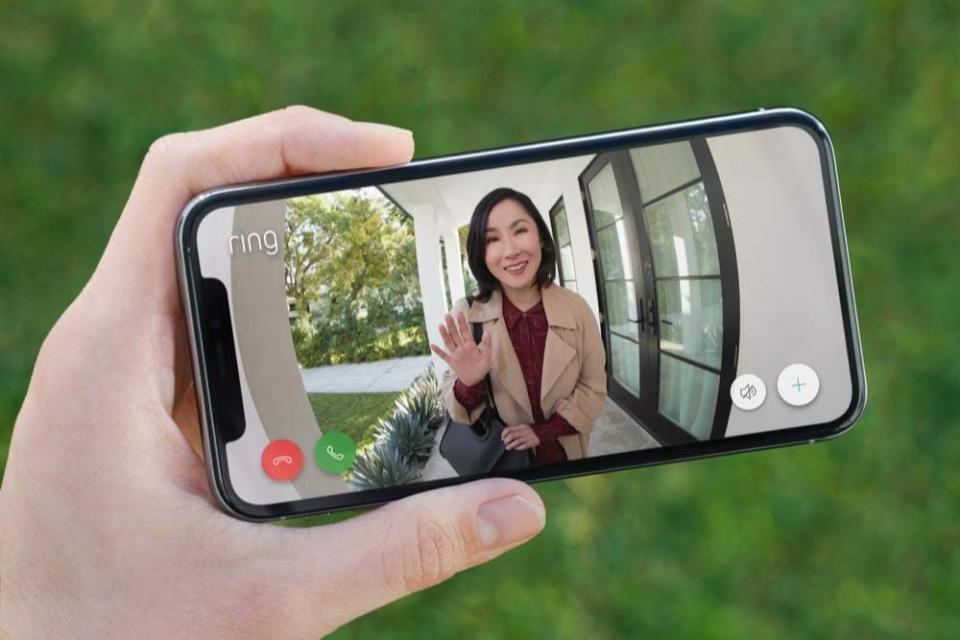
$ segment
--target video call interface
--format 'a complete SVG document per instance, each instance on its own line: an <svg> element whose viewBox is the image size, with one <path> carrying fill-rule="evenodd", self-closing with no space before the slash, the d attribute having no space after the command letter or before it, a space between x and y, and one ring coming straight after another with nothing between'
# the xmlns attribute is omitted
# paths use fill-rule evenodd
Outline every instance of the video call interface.
<svg viewBox="0 0 960 640"><path fill-rule="evenodd" d="M204 215L197 229L197 253L202 278L223 285L229 303L243 411L242 431L221 445L233 493L250 504L269 504L439 480L460 475L439 450L447 428L468 428L450 421L449 395L442 390L457 377L429 345L445 346L439 327L455 304L478 290L469 262L468 230L478 203L495 189L508 188L530 198L555 250L553 287L599 332L605 383L588 421L559 412L561 425L586 445L579 455L590 458L823 423L838 419L852 403L852 385L821 157L813 136L799 127L782 126L272 201L219 208ZM573 357L556 373L543 366L543 380L577 379L581 357ZM544 429L534 464L553 464L558 458L545 456L553 436ZM490 378L503 381L510 355L494 358ZM545 304L547 333L558 331Z"/></svg>

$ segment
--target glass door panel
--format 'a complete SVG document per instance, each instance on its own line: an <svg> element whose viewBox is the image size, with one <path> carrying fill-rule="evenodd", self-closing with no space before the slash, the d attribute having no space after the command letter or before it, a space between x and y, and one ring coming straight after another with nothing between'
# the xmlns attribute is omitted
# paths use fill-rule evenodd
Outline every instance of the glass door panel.
<svg viewBox="0 0 960 640"><path fill-rule="evenodd" d="M562 276L562 286L576 290L576 283L572 247L569 245L559 247L559 252Z"/></svg>
<svg viewBox="0 0 960 640"><path fill-rule="evenodd" d="M589 188L595 223L598 229L606 226L623 217L623 210L612 164L607 164L589 183Z"/></svg>
<svg viewBox="0 0 960 640"><path fill-rule="evenodd" d="M636 316L637 303L633 281L620 280L605 282L606 306L606 315L609 329L612 333L638 341L639 337L639 322Z"/></svg>
<svg viewBox="0 0 960 640"><path fill-rule="evenodd" d="M640 372L642 349L646 346L641 344L635 271L637 262L637 241L631 239L631 228L625 216L623 198L612 163L607 162L586 182L595 228L597 257L599 264L599 273L605 301L604 315L608 332L612 376L626 392L639 399L641 393Z"/></svg>
<svg viewBox="0 0 960 640"><path fill-rule="evenodd" d="M599 252L607 257L602 262L604 279L621 279L634 280L633 260L631 255L634 250L630 245L624 220L621 219L606 227L598 230L597 235Z"/></svg>
<svg viewBox="0 0 960 640"><path fill-rule="evenodd" d="M650 201L679 186L697 179L701 173L689 142L683 141L674 143L631 149L629 153L633 164L637 171L637 176L641 197L644 202Z"/></svg>
<svg viewBox="0 0 960 640"><path fill-rule="evenodd" d="M712 428L719 384L719 374L692 365L667 355L662 355L660 367L660 377L659 412L699 440L708 438Z"/></svg>
<svg viewBox="0 0 960 640"><path fill-rule="evenodd" d="M559 266L559 275L562 287L577 291L577 282L574 261L572 244L570 236L566 210L565 209L562 196L551 210L551 217L555 239L555 244L558 252Z"/></svg>
<svg viewBox="0 0 960 640"><path fill-rule="evenodd" d="M701 280L667 279L657 281L657 299L660 312L659 343L660 349L717 369L721 367L723 325L720 281L712 279Z"/></svg>
<svg viewBox="0 0 960 640"><path fill-rule="evenodd" d="M719 276L719 260L714 231L703 183L697 183L689 188L662 199L646 207L645 214L650 235L656 277L703 275Z"/></svg>
<svg viewBox="0 0 960 640"><path fill-rule="evenodd" d="M710 207L695 155L689 142L679 142L630 151L631 162L640 190L642 217L650 246L655 287L656 312L652 317L658 362L658 412L697 439L709 438L717 400L723 340L723 309L717 244Z"/></svg>
<svg viewBox="0 0 960 640"><path fill-rule="evenodd" d="M635 396L640 397L640 368L638 347L636 343L613 334L610 339L611 345L611 360L613 377L626 389Z"/></svg>
<svg viewBox="0 0 960 640"><path fill-rule="evenodd" d="M554 215L554 221L556 232L556 236L555 241L558 246L569 245L570 241L568 226L566 216L566 211L561 205L556 211Z"/></svg>

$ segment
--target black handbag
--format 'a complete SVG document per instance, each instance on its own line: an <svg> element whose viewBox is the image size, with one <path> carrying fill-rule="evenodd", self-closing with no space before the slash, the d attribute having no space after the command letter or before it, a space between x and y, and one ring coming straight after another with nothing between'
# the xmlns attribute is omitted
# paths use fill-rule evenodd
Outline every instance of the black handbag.
<svg viewBox="0 0 960 640"><path fill-rule="evenodd" d="M536 458L533 450L506 450L501 438L501 432L505 426L496 409L489 374L485 378L485 408L477 420L472 424L461 423L453 420L448 411L446 428L439 447L440 453L460 476L488 473L524 468L535 464ZM477 345L482 341L482 324L472 323L473 336Z"/></svg>

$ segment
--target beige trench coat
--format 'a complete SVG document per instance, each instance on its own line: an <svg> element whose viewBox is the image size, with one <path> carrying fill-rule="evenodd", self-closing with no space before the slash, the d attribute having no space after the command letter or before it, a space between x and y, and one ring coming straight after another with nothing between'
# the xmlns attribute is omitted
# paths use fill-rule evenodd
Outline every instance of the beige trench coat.
<svg viewBox="0 0 960 640"><path fill-rule="evenodd" d="M561 436L559 440L570 460L583 458L587 452L590 434L607 397L606 356L598 325L592 311L584 299L573 291L551 284L541 289L543 305L549 326L545 347L541 386L541 406L544 417L548 419L557 411L578 431L577 435ZM461 299L454 305L453 312L465 311L468 322L482 322L484 331L492 332L492 355L490 375L494 399L500 416L507 425L530 424L534 422L531 405L518 358L502 319L501 292L496 290L487 302L476 301L469 308L466 299ZM469 413L457 400L453 391L456 376L448 368L441 383L441 399L454 420L471 425L484 409L482 404Z"/></svg>

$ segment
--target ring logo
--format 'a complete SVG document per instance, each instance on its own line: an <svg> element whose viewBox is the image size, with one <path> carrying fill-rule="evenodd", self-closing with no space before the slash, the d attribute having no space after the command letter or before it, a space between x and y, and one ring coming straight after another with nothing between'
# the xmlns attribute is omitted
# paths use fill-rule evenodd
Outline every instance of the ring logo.
<svg viewBox="0 0 960 640"><path fill-rule="evenodd" d="M243 254L251 253L256 251L263 252L271 256L277 255L279 251L279 245L278 236L276 232L272 230L268 230L263 232L253 232L246 234L243 233L231 235L228 241L230 256L234 255L237 250Z"/></svg>

